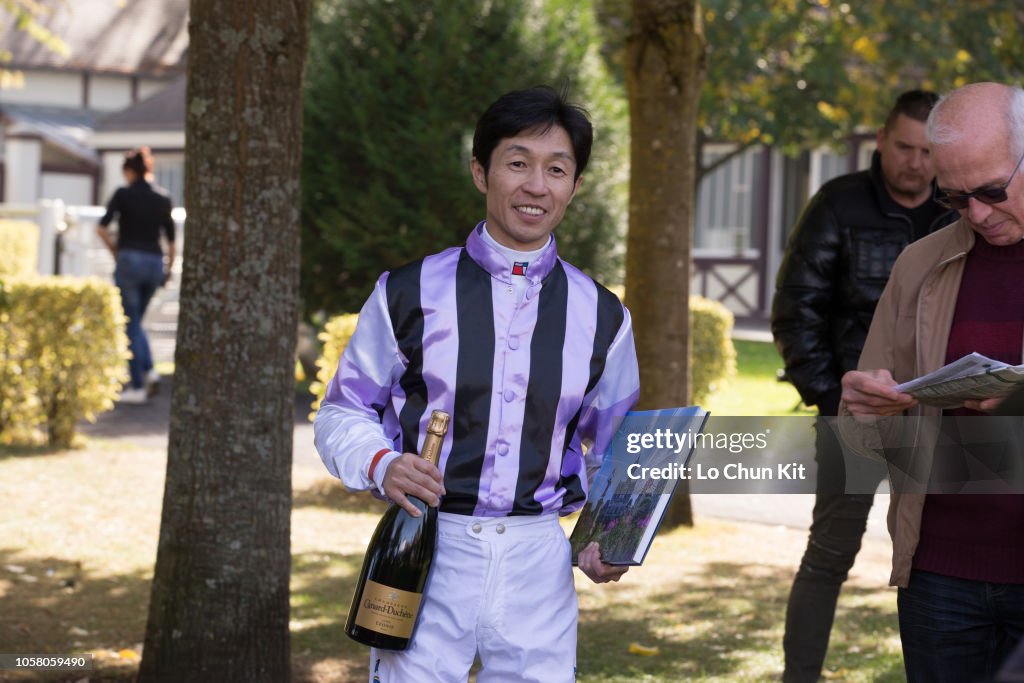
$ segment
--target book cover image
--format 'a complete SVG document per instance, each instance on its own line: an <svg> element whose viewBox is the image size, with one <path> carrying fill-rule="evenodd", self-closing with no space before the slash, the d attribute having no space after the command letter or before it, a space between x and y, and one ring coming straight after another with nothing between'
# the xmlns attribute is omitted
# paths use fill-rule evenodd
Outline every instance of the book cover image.
<svg viewBox="0 0 1024 683"><path fill-rule="evenodd" d="M707 412L696 406L681 408L628 412L612 441L611 447L591 485L587 502L581 512L570 538L573 565L577 562L578 554L592 541L599 542L602 560L608 564L638 565L643 562L672 497L679 479L674 477L637 476L646 468L669 472L686 466L694 449L693 437L701 432L708 416Z"/></svg>

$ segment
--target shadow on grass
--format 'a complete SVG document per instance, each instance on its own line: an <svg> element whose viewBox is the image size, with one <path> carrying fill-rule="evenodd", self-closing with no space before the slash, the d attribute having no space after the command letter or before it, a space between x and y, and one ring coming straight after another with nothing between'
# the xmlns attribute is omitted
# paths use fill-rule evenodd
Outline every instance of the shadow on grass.
<svg viewBox="0 0 1024 683"><path fill-rule="evenodd" d="M707 563L700 576L677 582L642 601L616 603L582 610L578 657L580 681L626 681L645 676L658 681L686 681L714 677L724 680L770 680L781 673L781 646L786 603L792 578L792 570L734 563ZM902 660L881 648L882 641L898 633L894 611L886 606L862 605L855 610L840 610L833 633L833 642L826 664L832 671L846 669L867 673L866 680L894 682L903 680ZM644 658L626 653L629 642L658 646L660 655ZM877 595L882 591L846 586L844 600Z"/></svg>
<svg viewBox="0 0 1024 683"><path fill-rule="evenodd" d="M80 564L59 558L31 558L14 549L0 549L0 650L8 653L63 654L102 651L91 672L0 672L0 681L78 681L88 676L90 682L135 680L139 662L133 658L121 658L116 654L127 648L140 655L145 630L151 580L147 572L100 577L83 569ZM318 553L294 554L292 565L291 616L293 682L298 683L319 683L367 680L369 649L345 637L343 629L363 554Z"/></svg>
<svg viewBox="0 0 1024 683"><path fill-rule="evenodd" d="M344 628L363 557L362 553L343 554L315 552L293 555L292 567L291 616L293 674L295 683L329 680L336 681L358 681L368 679L369 648L353 641L345 635Z"/></svg>
<svg viewBox="0 0 1024 683"><path fill-rule="evenodd" d="M334 511L360 513L380 515L387 509L388 504L374 497L367 492L349 492L339 480L329 477L322 477L305 490L293 492L293 508L312 507L321 507Z"/></svg>
<svg viewBox="0 0 1024 683"><path fill-rule="evenodd" d="M44 445L0 445L0 461L15 458L33 457L59 455L67 452L67 449Z"/></svg>
<svg viewBox="0 0 1024 683"><path fill-rule="evenodd" d="M65 654L102 650L106 653L116 653L126 649L139 652L144 633L149 596L150 578L142 573L102 576L83 570L80 563L52 557L40 558L24 557L19 550L3 548L0 552L0 647L6 653ZM132 680L137 669L137 661L112 655L97 658L89 681ZM9 680L63 680L70 676L77 681L84 677L85 673L34 672L30 678L19 678L7 670Z"/></svg>
<svg viewBox="0 0 1024 683"><path fill-rule="evenodd" d="M727 562L703 564L699 573L663 585L641 599L624 596L597 607L582 608L578 658L580 681L629 681L644 677L657 681L688 681L711 677L731 681L769 680L781 667L782 624L792 572L788 569ZM129 648L138 652L144 633L150 583L148 573L101 576L65 559L25 557L22 550L2 548L0 554L0 642L7 653L65 653ZM346 637L343 630L363 554L316 552L293 554L291 604L293 680L297 683L358 681L367 679L369 650ZM885 598L885 590L846 586L840 603L827 664L835 680L847 680L843 671L856 672L859 680L893 683L904 680L900 655L885 650L885 643L897 636L894 608ZM99 662L89 681L131 681L139 663L118 660L113 654ZM630 641L661 648L658 657L639 657L626 653ZM0 680L81 680L55 674L51 677L13 678Z"/></svg>

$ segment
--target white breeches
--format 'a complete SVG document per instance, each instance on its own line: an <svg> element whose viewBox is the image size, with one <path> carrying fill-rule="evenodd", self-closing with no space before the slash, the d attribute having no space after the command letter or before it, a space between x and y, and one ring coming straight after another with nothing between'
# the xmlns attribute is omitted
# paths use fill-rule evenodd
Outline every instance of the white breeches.
<svg viewBox="0 0 1024 683"><path fill-rule="evenodd" d="M399 652L371 649L370 676L371 683L458 683L466 681L476 654L483 664L477 676L478 683L535 682L574 682L578 611L568 542L556 515L491 518L439 513L437 546L412 644L408 650Z"/></svg>

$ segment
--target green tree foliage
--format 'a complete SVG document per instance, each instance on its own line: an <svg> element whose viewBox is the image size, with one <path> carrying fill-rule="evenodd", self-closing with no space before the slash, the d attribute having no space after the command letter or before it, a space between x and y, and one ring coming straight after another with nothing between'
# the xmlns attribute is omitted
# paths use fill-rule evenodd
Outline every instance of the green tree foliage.
<svg viewBox="0 0 1024 683"><path fill-rule="evenodd" d="M67 44L45 26L45 22L52 13L55 0L0 0L0 31L11 25L34 41L42 45L51 51L64 57L70 54ZM23 87L23 76L20 71L7 69L0 67L0 89ZM9 63L13 56L7 45L0 45L0 64Z"/></svg>
<svg viewBox="0 0 1024 683"><path fill-rule="evenodd" d="M791 152L823 144L838 146L859 126L879 127L896 94L908 89L922 87L945 92L970 81L989 80L1016 84L1024 74L1024 47L1017 35L1024 18L1024 7L1016 0L980 0L974 3L951 3L932 0L865 0L861 2L825 0L702 0L701 8L708 44L708 72L700 97L699 138L740 142L739 153L752 144L775 144ZM626 38L630 32L629 0L595 0L604 43L602 53L620 78ZM697 169L699 179L732 156L721 156L714 165Z"/></svg>
<svg viewBox="0 0 1024 683"><path fill-rule="evenodd" d="M703 5L710 46L708 79L701 100L701 123L703 135L753 144L778 144L790 150L825 143L839 145L857 126L879 126L898 92L923 87L944 92L970 81L989 80L1016 82L1020 77L1024 50L1016 36L1024 11L1016 0L985 0L979 3L942 3L931 0L869 0L862 2L843 2L796 0L704 0Z"/></svg>
<svg viewBox="0 0 1024 683"><path fill-rule="evenodd" d="M701 98L701 133L706 136L751 143L777 144L790 151L823 143L838 145L858 127L880 127L896 95L905 90L922 87L943 92L972 81L1019 82L1024 64L1024 48L1016 37L1024 12L1017 0L986 0L976 3L952 3L921 0L870 0L863 2L830 2L826 0L764 0L754 3L737 0L706 0L703 4L711 49L708 82Z"/></svg>
<svg viewBox="0 0 1024 683"><path fill-rule="evenodd" d="M496 0L484 4L471 0L325 0L319 4L314 21L305 108L302 289L307 315L319 311L330 313L357 311L382 271L464 241L471 227L483 217L484 199L473 186L468 169L473 128L483 109L505 91L542 84L569 85L570 99L586 106L597 129L594 150L583 185L556 234L561 255L602 281L618 281L622 255L615 251L625 221L626 117L622 93L606 74L596 49L599 43L590 3L567 0Z"/></svg>

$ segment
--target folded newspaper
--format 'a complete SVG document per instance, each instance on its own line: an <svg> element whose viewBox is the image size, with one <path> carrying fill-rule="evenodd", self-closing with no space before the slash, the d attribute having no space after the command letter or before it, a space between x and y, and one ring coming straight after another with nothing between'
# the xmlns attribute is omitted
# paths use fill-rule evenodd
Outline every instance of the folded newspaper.
<svg viewBox="0 0 1024 683"><path fill-rule="evenodd" d="M898 391L911 394L922 403L943 408L953 408L962 406L965 400L1004 397L1024 383L1024 364L1015 366L994 360L977 353L972 353L931 373L894 387Z"/></svg>

